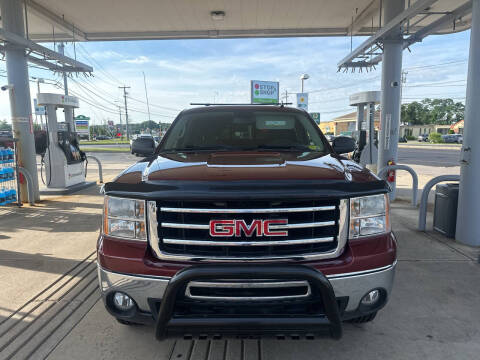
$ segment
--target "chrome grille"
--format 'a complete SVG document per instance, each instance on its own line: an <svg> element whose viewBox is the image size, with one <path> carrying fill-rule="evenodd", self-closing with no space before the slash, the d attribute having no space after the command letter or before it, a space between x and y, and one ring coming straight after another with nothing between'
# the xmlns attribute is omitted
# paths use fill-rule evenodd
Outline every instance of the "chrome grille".
<svg viewBox="0 0 480 360"><path fill-rule="evenodd" d="M151 247L157 257L166 259L187 260L265 260L283 258L326 258L338 256L343 249L347 236L346 222L348 207L348 200L314 201L172 201L148 201L149 237ZM253 219L269 220L286 219L288 224L270 224L270 230L288 230L288 236L267 236L255 234L247 236L243 233L236 237L212 237L209 233L209 220L241 220L250 225Z"/></svg>

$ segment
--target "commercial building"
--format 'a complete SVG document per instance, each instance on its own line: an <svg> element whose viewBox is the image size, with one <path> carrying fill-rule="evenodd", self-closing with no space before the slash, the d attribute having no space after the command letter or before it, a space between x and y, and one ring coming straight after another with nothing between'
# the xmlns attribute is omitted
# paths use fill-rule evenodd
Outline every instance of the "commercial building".
<svg viewBox="0 0 480 360"><path fill-rule="evenodd" d="M319 126L321 130L324 134L332 134L336 136L341 135L351 135L355 130L357 119L357 111L350 113L337 117L330 121L326 122L320 122ZM375 130L379 131L380 121L380 111L376 111L375 114L374 126ZM364 115L366 118L366 109Z"/></svg>
<svg viewBox="0 0 480 360"><path fill-rule="evenodd" d="M410 136L417 137L423 134L429 134L433 132L439 133L443 135L448 134L451 130L455 133L463 134L464 120L462 120L450 125L424 124L426 125L412 125L404 124L400 125L400 137L406 136Z"/></svg>

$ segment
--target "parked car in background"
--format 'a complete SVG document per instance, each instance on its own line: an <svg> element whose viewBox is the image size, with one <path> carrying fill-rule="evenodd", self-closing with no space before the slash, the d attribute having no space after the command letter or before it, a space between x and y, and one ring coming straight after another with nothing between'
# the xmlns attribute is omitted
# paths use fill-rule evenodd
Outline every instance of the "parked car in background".
<svg viewBox="0 0 480 360"><path fill-rule="evenodd" d="M418 137L418 141L421 142L427 142L429 139L429 135L425 133L426 134L420 134Z"/></svg>
<svg viewBox="0 0 480 360"><path fill-rule="evenodd" d="M398 142L401 143L407 143L408 139L407 140L407 136L404 136L400 137Z"/></svg>
<svg viewBox="0 0 480 360"><path fill-rule="evenodd" d="M448 135L443 135L442 138L445 143L455 143L462 144L463 142L463 135L461 134L446 134Z"/></svg>
<svg viewBox="0 0 480 360"><path fill-rule="evenodd" d="M108 140L112 139L111 137L104 135L98 135L97 137L96 135L96 140Z"/></svg>
<svg viewBox="0 0 480 360"><path fill-rule="evenodd" d="M7 130L8 131L0 131L0 147L11 148L13 148L13 134L12 132Z"/></svg>
<svg viewBox="0 0 480 360"><path fill-rule="evenodd" d="M135 155L138 155L149 156L153 154L157 145L153 137L154 136L148 135L139 135L138 137L131 142L131 153Z"/></svg>

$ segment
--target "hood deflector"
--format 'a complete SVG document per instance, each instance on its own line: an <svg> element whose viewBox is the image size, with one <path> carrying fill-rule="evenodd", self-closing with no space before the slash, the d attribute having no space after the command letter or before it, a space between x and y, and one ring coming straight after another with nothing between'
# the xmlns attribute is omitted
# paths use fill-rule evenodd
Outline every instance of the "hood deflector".
<svg viewBox="0 0 480 360"><path fill-rule="evenodd" d="M162 180L153 182L144 182L136 184L131 184L112 182L105 184L105 194L110 195L144 199L185 200L211 200L218 199L243 200L282 199L330 199L347 198L385 193L390 191L388 184L382 180L358 183L341 180L299 180L291 181L287 180L269 181L188 181Z"/></svg>

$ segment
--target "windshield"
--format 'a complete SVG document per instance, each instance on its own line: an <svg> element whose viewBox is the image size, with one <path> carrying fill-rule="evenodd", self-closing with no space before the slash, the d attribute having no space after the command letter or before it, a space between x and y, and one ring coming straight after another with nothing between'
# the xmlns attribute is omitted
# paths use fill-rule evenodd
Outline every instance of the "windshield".
<svg viewBox="0 0 480 360"><path fill-rule="evenodd" d="M281 150L326 152L326 147L321 137L319 130L307 116L296 112L277 112L241 110L237 111L211 111L186 114L175 121L159 152L170 151L251 150Z"/></svg>

